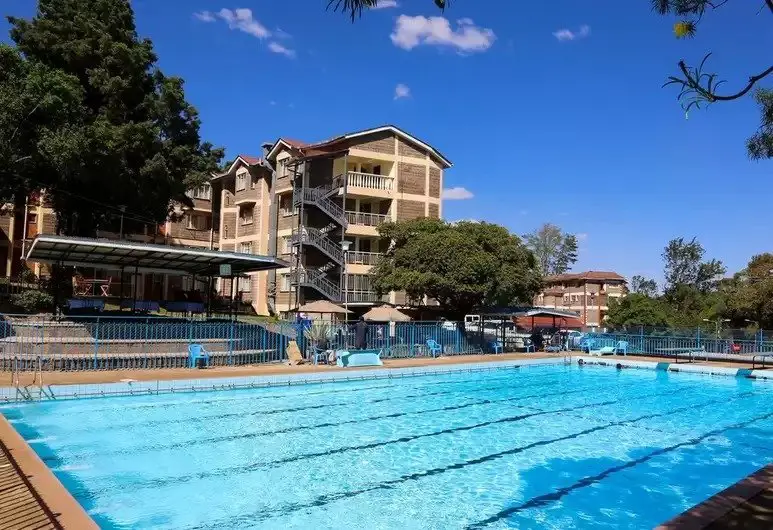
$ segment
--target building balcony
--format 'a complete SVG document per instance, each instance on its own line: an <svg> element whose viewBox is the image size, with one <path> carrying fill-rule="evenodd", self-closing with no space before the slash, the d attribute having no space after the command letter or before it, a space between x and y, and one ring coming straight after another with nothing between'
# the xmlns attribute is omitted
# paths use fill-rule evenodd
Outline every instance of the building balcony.
<svg viewBox="0 0 773 530"><path fill-rule="evenodd" d="M350 304L373 304L377 303L388 302L389 298L388 295L380 296L373 291L350 290L344 292L345 303Z"/></svg>
<svg viewBox="0 0 773 530"><path fill-rule="evenodd" d="M364 265L371 266L376 265L378 261L383 255L382 253L368 252L348 251L346 254L346 263L349 265Z"/></svg>
<svg viewBox="0 0 773 530"><path fill-rule="evenodd" d="M347 234L374 237L379 237L377 227L381 224L390 220L389 215L366 213L351 211L346 211L347 228L346 230Z"/></svg>
<svg viewBox="0 0 773 530"><path fill-rule="evenodd" d="M351 171L346 173L345 179L347 196L378 197L390 198L394 190L394 179L390 176ZM343 176L339 176L335 178L335 184L341 186L344 182Z"/></svg>

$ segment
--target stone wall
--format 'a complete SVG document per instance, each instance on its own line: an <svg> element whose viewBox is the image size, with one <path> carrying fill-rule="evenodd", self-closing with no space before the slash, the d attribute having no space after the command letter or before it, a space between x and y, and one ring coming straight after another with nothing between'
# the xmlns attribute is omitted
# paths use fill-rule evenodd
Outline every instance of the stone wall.
<svg viewBox="0 0 773 530"><path fill-rule="evenodd" d="M397 221L403 221L417 218L421 218L425 217L425 203L417 201L403 200L397 200Z"/></svg>
<svg viewBox="0 0 773 530"><path fill-rule="evenodd" d="M401 193L407 193L421 195L425 195L426 171L425 166L411 164L400 162L398 165L398 191Z"/></svg>

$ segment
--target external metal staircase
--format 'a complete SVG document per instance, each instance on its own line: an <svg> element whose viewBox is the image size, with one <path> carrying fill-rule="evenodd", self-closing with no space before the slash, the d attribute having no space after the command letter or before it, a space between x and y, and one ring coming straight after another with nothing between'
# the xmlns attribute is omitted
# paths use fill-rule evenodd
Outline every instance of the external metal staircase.
<svg viewBox="0 0 773 530"><path fill-rule="evenodd" d="M338 285L328 279L326 274L319 269L309 268L302 268L297 271L297 281L301 286L313 288L325 296L332 301L339 302L342 300L342 294Z"/></svg>
<svg viewBox="0 0 773 530"><path fill-rule="evenodd" d="M344 257L342 247L326 235L320 230L315 228L302 226L299 230L294 231L292 235L292 245L298 245L302 243L305 245L312 245L317 248L340 265L343 263Z"/></svg>

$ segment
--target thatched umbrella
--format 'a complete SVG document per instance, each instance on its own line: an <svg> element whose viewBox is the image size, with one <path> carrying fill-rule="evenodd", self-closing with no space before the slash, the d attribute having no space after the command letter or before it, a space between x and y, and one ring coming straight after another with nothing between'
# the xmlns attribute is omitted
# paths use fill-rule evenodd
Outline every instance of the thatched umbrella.
<svg viewBox="0 0 773 530"><path fill-rule="evenodd" d="M379 307L375 307L363 315L365 320L379 322L406 322L412 320L409 316L390 306L381 306Z"/></svg>

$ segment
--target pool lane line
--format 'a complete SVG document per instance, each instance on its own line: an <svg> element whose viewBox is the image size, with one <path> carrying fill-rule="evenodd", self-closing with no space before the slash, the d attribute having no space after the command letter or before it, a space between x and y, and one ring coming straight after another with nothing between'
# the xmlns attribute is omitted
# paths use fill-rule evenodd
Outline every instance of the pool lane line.
<svg viewBox="0 0 773 530"><path fill-rule="evenodd" d="M465 461L424 471L404 475L395 479L381 482L369 487L351 491L322 495L310 502L290 504L280 508L259 511L204 525L188 527L188 530L201 530L207 528L220 528L227 524L231 524L241 519L252 522L265 520L275 517L280 517L301 510L325 506L333 502L376 491L392 489L399 484L441 474L450 471L462 469L472 466L485 463L540 447L590 434L628 423L633 423L652 418L670 415L694 409L728 402L728 398L723 398L696 405L692 404L665 412L648 414L635 418L610 423L594 427L578 432L553 439L543 440ZM732 397L730 401L754 394L752 391ZM633 399L643 399L645 396L638 396ZM604 406L598 403L594 406Z"/></svg>
<svg viewBox="0 0 773 530"><path fill-rule="evenodd" d="M527 419L569 410L576 410L580 408L609 405L631 400L630 396L626 398L579 405L567 408L521 414L473 424L447 428L437 431L406 436L359 445L339 447L317 452L301 454L264 462L257 462L250 464L174 477L149 480L147 486L158 487L168 484L181 483L224 475L240 475L260 469L272 468L286 464L356 451L378 448L396 444L406 443L422 439L431 438L443 435L469 431L494 425L519 422ZM687 389L674 390L635 397L634 399L640 399L673 395L686 391ZM138 482L127 486L139 488L143 487L142 482Z"/></svg>
<svg viewBox="0 0 773 530"><path fill-rule="evenodd" d="M498 399L485 399L437 408L393 413L356 419L282 428L270 431L261 431L203 439L199 439L167 445L132 446L131 451L135 453L139 452L158 451L178 449L199 445L249 439L290 433L298 431L357 424L372 421L418 415L459 410L469 407L520 401L526 399L541 398L551 396L562 396L596 390L605 387L596 385L574 390L556 393L552 392L517 396ZM57 462L63 463L60 457L52 456L53 457L42 458L47 464L52 465ZM123 454L125 450L101 451L98 456L102 457L114 454ZM67 455L68 460L74 457L86 458L89 454L76 454ZM535 409L533 407L519 406L523 408ZM554 381L552 385L559 383Z"/></svg>
<svg viewBox="0 0 773 530"><path fill-rule="evenodd" d="M362 405L380 403L405 399L412 399L464 393L474 393L505 388L504 384L484 387L478 387L466 389L447 390L400 395L394 395L368 400L356 400L343 402L325 403L280 409L273 409L245 412L224 413L202 416L195 416L184 418L165 420L142 421L122 424L114 424L92 428L83 431L97 430L101 431L120 430L139 425L144 427L160 425L168 425L184 423L199 423L235 417L246 417L301 412L309 410L326 409L336 407L343 407L353 405ZM545 379L549 380L546 373L540 380L515 386L516 389L527 388L544 384ZM446 384L462 384L475 383L478 379L472 379L464 381L446 382ZM506 382L508 378L497 378L497 381ZM559 374L550 375L561 375L569 372L563 372Z"/></svg>
<svg viewBox="0 0 773 530"><path fill-rule="evenodd" d="M641 457L607 469L595 475L585 477L570 485L556 490L550 493L534 497L522 504L503 510L488 518L465 527L471 529L477 529L499 521L525 510L545 506L559 500L573 492L600 482L606 478L621 471L635 467L652 459L686 447L698 445L710 437L719 435L731 430L742 429L756 422L773 417L773 412L769 412L760 416L711 431L688 440L655 450Z"/></svg>

